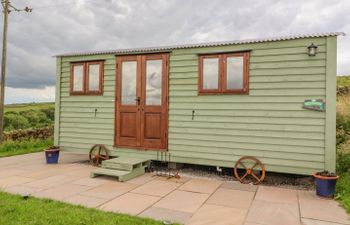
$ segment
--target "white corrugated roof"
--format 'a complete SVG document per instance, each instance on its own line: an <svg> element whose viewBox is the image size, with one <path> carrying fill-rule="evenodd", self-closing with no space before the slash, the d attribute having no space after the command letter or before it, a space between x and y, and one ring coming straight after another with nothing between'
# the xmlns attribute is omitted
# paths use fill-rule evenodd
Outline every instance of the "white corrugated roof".
<svg viewBox="0 0 350 225"><path fill-rule="evenodd" d="M127 54L142 53L163 52L170 51L174 49L182 49L191 48L204 47L223 46L228 45L245 44L254 43L267 42L280 41L297 39L333 36L338 36L340 35L345 36L345 33L341 32L329 32L325 33L319 33L307 34L295 35L275 37L267 38L255 39L237 40L221 42L202 43L196 44L188 44L168 46L152 47L136 48L122 49L108 50L96 51L80 52L76 52L59 54L55 56L76 56L88 55L111 54Z"/></svg>

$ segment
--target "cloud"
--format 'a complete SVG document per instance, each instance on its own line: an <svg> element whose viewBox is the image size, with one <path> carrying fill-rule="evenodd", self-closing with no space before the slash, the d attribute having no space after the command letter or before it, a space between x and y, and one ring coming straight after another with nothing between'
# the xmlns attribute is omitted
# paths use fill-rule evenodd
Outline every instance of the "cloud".
<svg viewBox="0 0 350 225"><path fill-rule="evenodd" d="M270 0L259 1L195 0L102 0L98 1L90 0L46 0L26 1L12 0L13 4L22 9L27 5L34 8L33 13L11 13L10 17L8 41L8 63L7 86L13 88L42 89L55 84L55 60L52 56L58 53L123 48L166 45L173 44L218 41L286 35L291 34L309 33L335 31L345 31L349 36L339 38L338 67L338 74L350 74L349 64L350 60L350 1L345 0L333 1L311 0L307 1L299 0L292 1Z"/></svg>
<svg viewBox="0 0 350 225"><path fill-rule="evenodd" d="M5 104L15 103L34 102L53 102L55 99L55 88L54 86L50 86L42 89L35 89L21 88L17 88L7 87L5 90L5 95L6 97Z"/></svg>

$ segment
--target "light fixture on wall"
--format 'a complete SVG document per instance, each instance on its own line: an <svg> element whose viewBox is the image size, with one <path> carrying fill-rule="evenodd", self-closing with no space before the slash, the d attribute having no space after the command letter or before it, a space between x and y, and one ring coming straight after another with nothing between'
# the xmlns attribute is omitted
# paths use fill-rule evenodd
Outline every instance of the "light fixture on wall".
<svg viewBox="0 0 350 225"><path fill-rule="evenodd" d="M307 47L308 49L308 55L311 56L315 56L317 52L317 49L318 47L312 43L311 45Z"/></svg>

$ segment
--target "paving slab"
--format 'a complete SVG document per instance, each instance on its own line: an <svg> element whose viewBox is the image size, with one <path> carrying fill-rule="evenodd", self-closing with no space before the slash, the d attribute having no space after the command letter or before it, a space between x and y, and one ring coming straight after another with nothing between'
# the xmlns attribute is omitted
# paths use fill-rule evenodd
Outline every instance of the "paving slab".
<svg viewBox="0 0 350 225"><path fill-rule="evenodd" d="M99 186L108 182L110 182L109 180L101 178L91 178L87 177L89 178L83 178L76 180L72 182L74 184L83 185L91 187L95 187Z"/></svg>
<svg viewBox="0 0 350 225"><path fill-rule="evenodd" d="M59 185L70 182L77 179L77 178L69 176L63 175L56 175L46 178L32 181L32 182L27 183L28 186L41 188L45 189L58 186Z"/></svg>
<svg viewBox="0 0 350 225"><path fill-rule="evenodd" d="M131 192L136 193L149 195L160 196L164 196L174 190L182 184L180 183L173 182L158 180L153 180L132 190Z"/></svg>
<svg viewBox="0 0 350 225"><path fill-rule="evenodd" d="M0 179L5 179L3 178L11 177L17 175L21 175L27 172L26 170L22 169L16 169L18 168L11 169L5 168L7 169L0 169Z"/></svg>
<svg viewBox="0 0 350 225"><path fill-rule="evenodd" d="M119 182L115 179L102 177L92 179L89 174L96 168L83 162L87 159L86 154L80 155L64 152L60 155L60 164L47 166L43 152L4 158L0 158L0 186L4 191L16 194L30 194L34 196L43 197L60 200L75 204L91 207L161 220L168 220L188 224L216 224L267 225L299 225L301 220L304 225L349 225L348 216L343 208L334 200L322 199L316 196L314 191L298 191L274 187L247 185L234 181L223 182L214 179L196 178L183 176L179 179L155 176L155 173L147 173L142 176L123 183Z"/></svg>
<svg viewBox="0 0 350 225"><path fill-rule="evenodd" d="M155 176L151 173L145 173L144 175L137 177L126 182L126 183L130 183L140 185L144 184L148 182L157 178L156 176Z"/></svg>
<svg viewBox="0 0 350 225"><path fill-rule="evenodd" d="M17 185L31 182L33 179L28 178L20 176L10 176L12 177L1 178L0 181L0 187L2 188L6 188Z"/></svg>
<svg viewBox="0 0 350 225"><path fill-rule="evenodd" d="M182 185L179 189L180 190L193 192L210 194L214 192L222 183L222 182L217 180L203 179L192 179Z"/></svg>
<svg viewBox="0 0 350 225"><path fill-rule="evenodd" d="M310 219L304 218L301 219L303 225L344 225L342 224L336 223L323 221Z"/></svg>
<svg viewBox="0 0 350 225"><path fill-rule="evenodd" d="M256 192L256 191L258 188L258 186L257 185L249 184L243 184L239 182L235 181L226 181L225 183L224 181L220 187L221 188L231 189L243 191L247 191Z"/></svg>
<svg viewBox="0 0 350 225"><path fill-rule="evenodd" d="M298 205L296 204L290 204L276 203L257 200L254 200L251 206L247 217L246 222L255 223L265 225L300 225L300 219Z"/></svg>
<svg viewBox="0 0 350 225"><path fill-rule="evenodd" d="M349 216L343 208L339 204L339 203L331 199L325 199L317 197L313 192L300 191L298 192L299 200L301 217L306 218L324 221L343 224L350 224Z"/></svg>
<svg viewBox="0 0 350 225"><path fill-rule="evenodd" d="M210 194L197 193L184 191L176 190L175 191L166 196L154 205L154 207L164 208L168 209L181 211L184 212L193 213L198 209L199 209L204 202L208 199L209 195Z"/></svg>
<svg viewBox="0 0 350 225"><path fill-rule="evenodd" d="M206 225L204 224L211 225L213 224L218 225L242 225L246 216L247 212L247 210L227 207L215 205L208 204L204 204L193 216L188 222L187 224L190 225Z"/></svg>
<svg viewBox="0 0 350 225"><path fill-rule="evenodd" d="M30 195L36 192L38 192L42 190L42 189L34 187L26 186L25 184L23 185L19 185L11 186L7 188L3 189L7 192L14 194L26 195Z"/></svg>
<svg viewBox="0 0 350 225"><path fill-rule="evenodd" d="M97 198L94 197L81 195L77 194L69 197L65 199L64 200L64 201L69 203L83 206L88 207L94 208L99 206L107 202L108 201L107 199Z"/></svg>
<svg viewBox="0 0 350 225"><path fill-rule="evenodd" d="M166 181L178 183L184 183L190 180L191 180L191 178L183 176L180 176L180 178L171 177L163 176L158 176L153 173L157 180L161 180Z"/></svg>
<svg viewBox="0 0 350 225"><path fill-rule="evenodd" d="M151 218L156 220L165 221L165 220L170 221L173 223L179 223L184 224L191 218L193 214L192 213L188 213L175 210L166 209L164 208L152 207L147 209L138 216L144 217Z"/></svg>
<svg viewBox="0 0 350 225"><path fill-rule="evenodd" d="M52 176L60 174L60 171L56 170L58 169L50 168L51 169L45 168L47 169L41 169L37 171L38 170L28 172L28 170L20 175L22 175L22 176L35 179L42 179L52 177Z"/></svg>
<svg viewBox="0 0 350 225"><path fill-rule="evenodd" d="M266 186L259 186L255 198L256 200L260 200L275 203L295 204L298 204L297 191L298 190L296 190L281 188Z"/></svg>
<svg viewBox="0 0 350 225"><path fill-rule="evenodd" d="M230 207L247 209L249 208L254 197L255 192L246 191L232 190L234 189L219 188L207 201L206 203Z"/></svg>
<svg viewBox="0 0 350 225"><path fill-rule="evenodd" d="M33 194L34 196L42 198L48 198L58 200L62 200L69 197L70 196L83 192L91 188L91 187L73 184L63 184L46 190L37 192Z"/></svg>
<svg viewBox="0 0 350 225"><path fill-rule="evenodd" d="M88 190L89 191L82 192L81 195L83 195L100 198L107 199L112 199L117 197L130 191L138 186L138 185L133 184L129 183L123 183L115 181L116 182L109 182Z"/></svg>
<svg viewBox="0 0 350 225"><path fill-rule="evenodd" d="M107 211L111 211L115 212L124 213L132 215L136 215L141 213L152 205L160 199L160 197L151 196L147 195L143 195L134 193L127 193L102 205L99 208Z"/></svg>

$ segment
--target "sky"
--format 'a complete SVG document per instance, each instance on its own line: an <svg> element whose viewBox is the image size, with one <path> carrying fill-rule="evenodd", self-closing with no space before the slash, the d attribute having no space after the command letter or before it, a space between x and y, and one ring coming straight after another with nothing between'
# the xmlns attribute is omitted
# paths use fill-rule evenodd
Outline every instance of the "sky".
<svg viewBox="0 0 350 225"><path fill-rule="evenodd" d="M350 75L350 0L295 0L291 1L275 0L246 1L234 0L97 0L11 0L12 4L18 8L28 6L34 9L31 13L21 12L11 12L9 16L7 72L5 103L41 102L54 101L55 89L55 55L59 53L126 48L210 42L269 37L288 35L339 31L347 33L347 36L338 38L338 75ZM4 23L1 17L1 25Z"/></svg>

